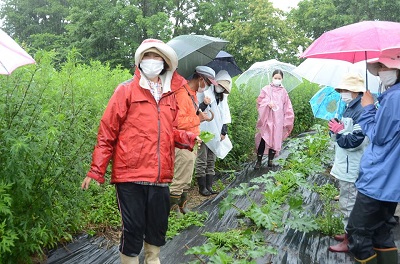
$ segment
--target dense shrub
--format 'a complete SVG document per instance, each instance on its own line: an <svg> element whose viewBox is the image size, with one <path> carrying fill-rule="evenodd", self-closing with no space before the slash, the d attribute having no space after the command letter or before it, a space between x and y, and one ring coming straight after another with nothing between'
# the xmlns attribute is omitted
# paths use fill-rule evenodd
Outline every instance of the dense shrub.
<svg viewBox="0 0 400 264"><path fill-rule="evenodd" d="M319 90L319 85L311 83L304 79L302 84L301 84L289 93L290 98L292 103L295 115L294 128L291 134L293 136L297 135L301 133L309 130L314 124L319 123L323 123L323 120L315 118L312 112L311 107L309 101L315 93Z"/></svg>
<svg viewBox="0 0 400 264"><path fill-rule="evenodd" d="M32 253L41 253L44 248L55 246L59 241L71 239L71 234L82 229L85 224L82 212L86 211L91 198L88 192L80 191L80 184L87 171L96 137L98 123L110 96L117 84L131 77L127 71L115 70L96 62L89 66L76 63L77 53L71 52L66 63L57 72L51 64L56 54L44 53L36 55L37 65L33 65L22 67L9 76L0 76L0 174L2 180L0 186L0 230L2 234L0 242L0 254L3 262L27 261Z"/></svg>

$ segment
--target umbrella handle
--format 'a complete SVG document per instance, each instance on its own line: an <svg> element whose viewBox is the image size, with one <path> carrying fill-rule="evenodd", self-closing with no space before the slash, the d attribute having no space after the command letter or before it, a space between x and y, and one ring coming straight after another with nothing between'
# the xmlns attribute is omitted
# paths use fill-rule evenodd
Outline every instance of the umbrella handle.
<svg viewBox="0 0 400 264"><path fill-rule="evenodd" d="M211 109L207 110L210 112L211 116L210 118L205 121L209 122L212 121L214 118L214 114L212 110Z"/></svg>

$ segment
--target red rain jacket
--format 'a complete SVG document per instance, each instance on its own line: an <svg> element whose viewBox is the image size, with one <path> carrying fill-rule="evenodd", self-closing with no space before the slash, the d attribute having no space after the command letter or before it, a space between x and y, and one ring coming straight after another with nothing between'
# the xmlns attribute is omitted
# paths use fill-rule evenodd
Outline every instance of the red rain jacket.
<svg viewBox="0 0 400 264"><path fill-rule="evenodd" d="M156 183L168 183L172 181L174 171L175 141L180 142L178 147L192 149L196 137L193 133L177 130L173 126L176 122L178 108L173 92L164 93L158 105L150 91L139 86L140 72L136 70L134 78L119 85L112 96L101 119L96 144L92 158L91 168L87 176L101 183L105 181L104 176L110 160L112 159L112 168L111 183L130 182L142 181ZM187 82L184 78L175 72L172 79L171 88L175 89Z"/></svg>

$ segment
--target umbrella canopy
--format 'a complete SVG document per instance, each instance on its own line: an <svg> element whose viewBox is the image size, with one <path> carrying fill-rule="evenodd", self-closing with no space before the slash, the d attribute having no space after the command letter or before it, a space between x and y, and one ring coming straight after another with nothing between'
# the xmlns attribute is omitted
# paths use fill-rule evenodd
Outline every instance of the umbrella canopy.
<svg viewBox="0 0 400 264"><path fill-rule="evenodd" d="M332 118L336 118L341 119L346 106L345 102L341 100L340 94L333 87L327 86L318 91L309 101L310 105L311 105L312 111L315 117L327 120L331 120Z"/></svg>
<svg viewBox="0 0 400 264"><path fill-rule="evenodd" d="M229 74L232 77L236 76L244 72L240 69L232 55L224 51L220 51L215 58L211 62L206 65L207 66L213 69L217 73L222 70L226 70Z"/></svg>
<svg viewBox="0 0 400 264"><path fill-rule="evenodd" d="M213 60L219 52L224 48L228 41L218 38L208 36L204 35L180 35L170 40L167 44L174 49L177 54L178 58L178 67L177 72L186 78L190 77L194 72L197 66L205 65Z"/></svg>
<svg viewBox="0 0 400 264"><path fill-rule="evenodd" d="M312 58L308 58L293 70L295 71L292 72L296 73L311 82L316 83L322 85L336 87L341 81L344 76L349 73L358 73L363 77L365 82L366 65L366 61L361 61L354 64L347 61L328 59ZM379 77L375 76L368 72L368 86L369 90L373 93L378 93L380 82Z"/></svg>
<svg viewBox="0 0 400 264"><path fill-rule="evenodd" d="M282 83L286 90L290 92L302 82L302 77L292 71L297 67L291 64L278 61L275 59L271 59L271 60L259 62L254 63L251 67L240 75L235 82L236 86L239 88L244 87L248 87L254 90L258 94L261 89L272 82L272 74L276 69L282 70L283 74L283 79Z"/></svg>
<svg viewBox="0 0 400 264"><path fill-rule="evenodd" d="M15 69L19 67L28 64L32 64L36 61L24 50L6 33L0 29L0 74L10 75Z"/></svg>
<svg viewBox="0 0 400 264"><path fill-rule="evenodd" d="M353 63L360 61L378 57L383 50L390 48L400 48L400 23L384 21L363 21L338 28L324 33L309 46L300 57L313 58L323 58L343 60Z"/></svg>

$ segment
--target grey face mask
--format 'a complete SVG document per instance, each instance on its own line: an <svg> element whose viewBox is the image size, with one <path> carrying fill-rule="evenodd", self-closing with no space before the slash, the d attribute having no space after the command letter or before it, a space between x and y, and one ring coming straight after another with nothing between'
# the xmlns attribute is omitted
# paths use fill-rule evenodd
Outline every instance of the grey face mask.
<svg viewBox="0 0 400 264"><path fill-rule="evenodd" d="M389 70L387 71L380 71L378 74L380 78L383 85L387 87L390 86L391 86L396 83L397 77L397 70Z"/></svg>

